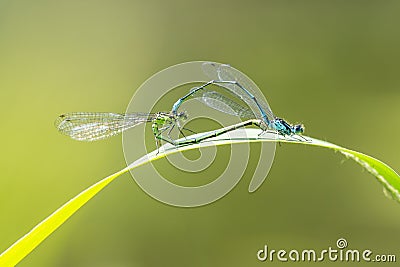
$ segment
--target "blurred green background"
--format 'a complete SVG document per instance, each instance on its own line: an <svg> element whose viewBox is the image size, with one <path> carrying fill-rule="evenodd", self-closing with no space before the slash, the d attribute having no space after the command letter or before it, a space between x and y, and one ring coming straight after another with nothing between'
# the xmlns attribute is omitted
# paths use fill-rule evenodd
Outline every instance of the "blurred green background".
<svg viewBox="0 0 400 267"><path fill-rule="evenodd" d="M92 1L22 1L0 1L0 94L1 106L0 251L4 250L62 204L93 183L125 166L120 137L93 143L82 143L71 140L57 133L52 121L61 113L75 111L106 111L123 112L137 87L155 72L174 64L195 60L211 60L230 64L248 74L262 89L275 113L293 122L302 121L309 135L375 156L399 171L398 140L400 107L400 30L400 1ZM266 244L272 249L324 249L335 244L339 237L347 238L350 248L370 249L376 253L399 255L400 205L386 198L376 180L354 163L328 150L295 145L278 146L274 164L265 183L255 194L248 194L247 189L251 174L249 169L236 188L224 198L208 206L188 209L172 207L156 201L143 192L127 174L119 178L86 205L24 260L19 266L259 266L280 264L276 262L258 263L255 253ZM324 262L328 266L341 263Z"/></svg>

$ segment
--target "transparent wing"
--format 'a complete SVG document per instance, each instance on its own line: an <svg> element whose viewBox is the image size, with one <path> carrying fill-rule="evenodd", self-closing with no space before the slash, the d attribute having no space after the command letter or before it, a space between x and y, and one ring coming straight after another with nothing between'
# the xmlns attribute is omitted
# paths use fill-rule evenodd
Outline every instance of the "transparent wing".
<svg viewBox="0 0 400 267"><path fill-rule="evenodd" d="M225 113L231 115L238 116L242 118L247 119L254 118L254 114L253 114L252 110L247 107L245 107L229 98L215 91L200 90L196 92L195 96L200 95L197 99L206 105L214 109Z"/></svg>
<svg viewBox="0 0 400 267"><path fill-rule="evenodd" d="M137 125L152 120L152 114L140 113L125 114L113 113L82 112L81 112L77 113L70 113L59 116L55 123L55 125L59 132L76 140L83 141L94 141L104 139L113 136Z"/></svg>
<svg viewBox="0 0 400 267"><path fill-rule="evenodd" d="M252 80L239 71L226 64L222 64L211 62L205 62L202 67L205 74L213 80L218 81L227 81L240 83L241 87L236 84L223 83L222 86L228 89L232 92L238 97L242 99L253 111L256 118L262 118L266 117L270 121L274 120L274 116L264 96L259 91L257 87ZM254 99L250 97L254 95Z"/></svg>

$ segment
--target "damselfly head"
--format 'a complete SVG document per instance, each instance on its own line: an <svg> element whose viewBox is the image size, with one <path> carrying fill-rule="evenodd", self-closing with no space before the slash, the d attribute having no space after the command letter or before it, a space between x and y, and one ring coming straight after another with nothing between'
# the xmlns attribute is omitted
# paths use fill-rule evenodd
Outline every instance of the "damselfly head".
<svg viewBox="0 0 400 267"><path fill-rule="evenodd" d="M293 126L295 134L300 134L304 133L305 127L304 129L304 125L300 124L295 125Z"/></svg>

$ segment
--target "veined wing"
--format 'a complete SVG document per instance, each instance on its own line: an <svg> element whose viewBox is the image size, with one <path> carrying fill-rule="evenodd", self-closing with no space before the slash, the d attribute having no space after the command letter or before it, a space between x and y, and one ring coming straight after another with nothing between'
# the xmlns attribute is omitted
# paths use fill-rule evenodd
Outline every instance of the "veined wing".
<svg viewBox="0 0 400 267"><path fill-rule="evenodd" d="M252 80L245 75L239 71L226 64L221 64L213 62L205 62L202 67L205 74L215 81L227 81L236 82L240 84L242 88L235 84L229 84L225 83L220 85L228 89L238 97L244 101L253 111L256 118L261 118L266 117L270 121L274 120L274 116L264 96L256 89L257 87ZM252 99L251 95L252 95L256 98Z"/></svg>
<svg viewBox="0 0 400 267"><path fill-rule="evenodd" d="M73 139L81 141L94 141L104 139L115 135L144 122L148 122L152 120L152 114L142 113L121 114L117 113L84 112L78 112L76 113L69 113L61 115L58 118L55 122L55 125L59 132L72 138Z"/></svg>
<svg viewBox="0 0 400 267"><path fill-rule="evenodd" d="M195 95L202 94L197 99L208 106L214 109L225 113L231 115L238 116L245 119L249 119L255 117L251 109L242 105L223 95L215 91L199 90Z"/></svg>

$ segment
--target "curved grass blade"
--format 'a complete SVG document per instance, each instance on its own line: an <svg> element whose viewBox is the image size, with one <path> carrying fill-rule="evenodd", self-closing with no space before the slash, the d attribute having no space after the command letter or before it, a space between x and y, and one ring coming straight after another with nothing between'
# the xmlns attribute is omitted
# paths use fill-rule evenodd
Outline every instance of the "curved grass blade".
<svg viewBox="0 0 400 267"><path fill-rule="evenodd" d="M400 176L386 164L372 157L356 151L351 150L320 140L306 137L310 142L303 142L290 137L279 136L279 139L259 136L259 129L239 129L228 134L224 134L214 138L208 139L201 143L178 147L167 144L161 147L159 153L154 151L144 156L123 169L103 179L85 190L69 201L50 215L0 255L0 266L14 266L24 258L87 202L115 179L125 173L132 169L174 153L197 148L219 145L225 145L237 143L254 142L279 142L303 144L329 148L338 151L347 157L353 159L370 173L375 176L392 198L400 202ZM251 180L249 190L260 185L253 185ZM196 135L187 137L193 139Z"/></svg>
<svg viewBox="0 0 400 267"><path fill-rule="evenodd" d="M0 266L14 266L18 263L34 249L45 239L52 233L87 202L106 186L117 177L129 170L126 168L109 176L98 182L85 190L70 200L37 225L29 232L18 240L10 247L0 255Z"/></svg>

